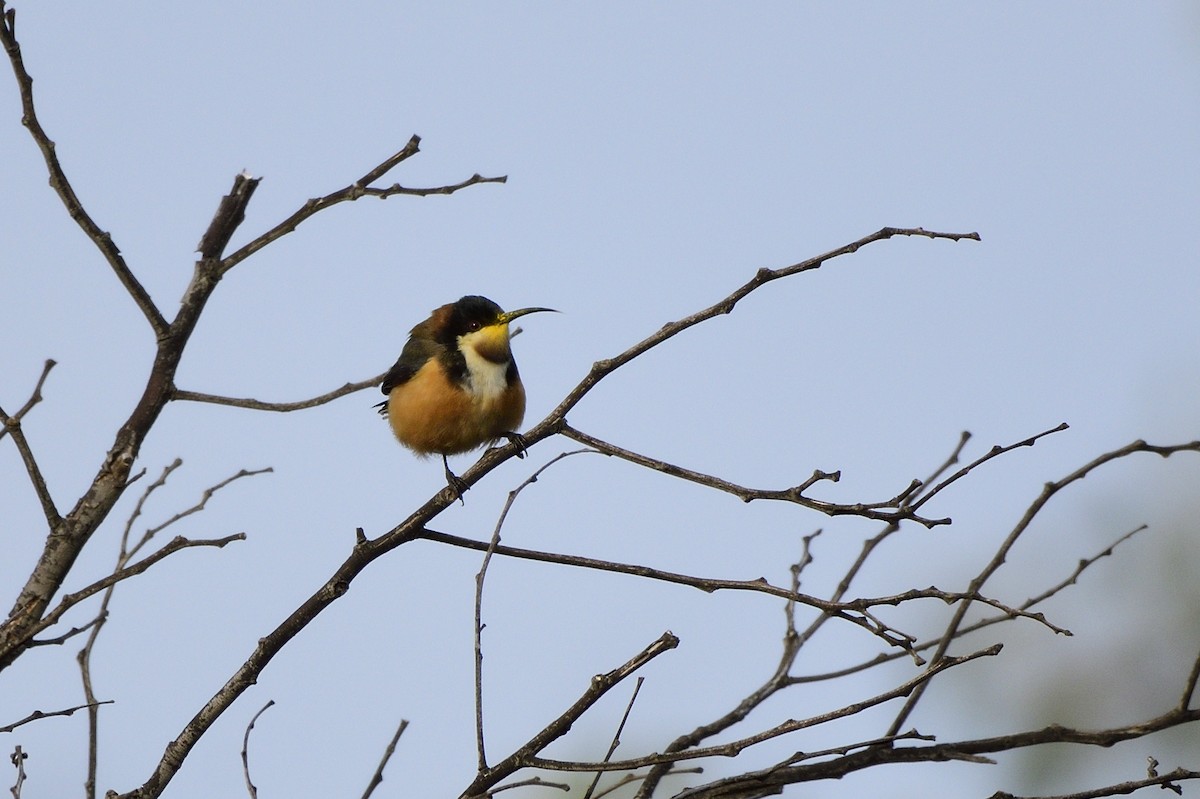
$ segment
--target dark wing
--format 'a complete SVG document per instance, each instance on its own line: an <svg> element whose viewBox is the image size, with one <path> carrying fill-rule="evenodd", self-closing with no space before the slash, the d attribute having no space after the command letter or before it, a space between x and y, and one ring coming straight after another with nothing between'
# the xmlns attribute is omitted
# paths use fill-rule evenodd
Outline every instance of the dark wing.
<svg viewBox="0 0 1200 799"><path fill-rule="evenodd" d="M424 338L412 337L406 343L398 360L386 375L381 385L382 394L388 395L394 387L401 385L410 380L423 365L431 358L437 356L442 347L437 343ZM381 415L387 415L387 401L375 405Z"/></svg>

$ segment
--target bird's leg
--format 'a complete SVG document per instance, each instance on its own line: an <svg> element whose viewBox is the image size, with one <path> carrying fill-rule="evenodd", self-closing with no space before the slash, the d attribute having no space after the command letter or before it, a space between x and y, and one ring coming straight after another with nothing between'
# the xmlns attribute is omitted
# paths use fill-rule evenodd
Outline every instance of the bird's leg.
<svg viewBox="0 0 1200 799"><path fill-rule="evenodd" d="M446 456L442 454L443 459L445 475L448 484L457 499L465 506L465 502L463 495L470 487L464 480L456 475L450 470Z"/></svg>
<svg viewBox="0 0 1200 799"><path fill-rule="evenodd" d="M503 432L501 435L505 437L516 449L517 458L524 458L527 452L528 446L525 438L518 433L509 431L511 432Z"/></svg>

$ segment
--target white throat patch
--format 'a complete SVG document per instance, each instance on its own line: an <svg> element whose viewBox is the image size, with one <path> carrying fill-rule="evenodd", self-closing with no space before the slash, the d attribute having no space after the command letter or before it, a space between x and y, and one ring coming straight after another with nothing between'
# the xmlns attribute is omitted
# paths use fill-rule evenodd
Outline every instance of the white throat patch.
<svg viewBox="0 0 1200 799"><path fill-rule="evenodd" d="M464 341L465 337L460 337L461 348L467 368L468 380L467 389L476 401L489 402L498 399L508 387L507 376L509 362L496 363L481 356L468 342Z"/></svg>

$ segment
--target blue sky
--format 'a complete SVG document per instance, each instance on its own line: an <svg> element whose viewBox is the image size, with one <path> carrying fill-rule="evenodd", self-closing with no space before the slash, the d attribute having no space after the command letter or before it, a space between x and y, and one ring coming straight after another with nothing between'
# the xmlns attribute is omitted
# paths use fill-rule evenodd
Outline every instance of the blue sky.
<svg viewBox="0 0 1200 799"><path fill-rule="evenodd" d="M938 465L968 428L972 456L1068 421L1072 429L994 463L935 503L952 528L910 531L862 578L861 595L928 585L960 589L1045 483L1136 437L1167 444L1198 438L1200 287L1195 230L1200 203L1200 16L1190 3L852 6L841 4L382 4L17 4L18 28L42 120L80 197L169 316L190 277L195 245L238 170L263 178L234 247L272 226L307 200L345 186L419 133L424 151L386 179L414 186L454 183L475 173L510 177L447 197L364 200L325 212L230 272L210 305L179 370L180 388L272 400L299 399L383 372L428 310L471 292L511 308L544 304L564 314L528 317L514 346L530 396L527 426L541 419L591 366L674 320L723 297L761 268L793 264L889 225L981 233L981 243L894 239L768 287L612 376L570 415L572 425L625 447L753 486L792 486L817 468L844 473L814 495L845 502L882 500ZM323 581L348 552L357 526L377 536L442 487L441 469L400 449L371 408L374 390L286 416L180 403L169 406L140 455L152 477L177 456L185 461L145 513L163 520L240 467L276 470L230 487L175 532L199 538L246 530L246 543L177 554L119 590L95 656L99 695L118 700L102 714L101 787L127 790L144 781L162 748L278 621ZM412 721L377 797L461 791L473 763L470 630L475 554L415 543L372 565L348 594L299 637L201 743L167 796L235 795L242 790L238 751L246 722L270 698L277 702L254 730L255 782L266 795L360 793L399 718ZM1005 657L930 693L913 723L943 738L1001 733L1073 692L1083 663L1118 662L1151 694L1133 706L1123 681L1089 693L1096 725L1155 715L1175 687L1142 652L1177 637L1186 663L1195 628L1158 626L1197 598L1170 566L1194 560L1196 457L1139 458L1089 479L1054 504L994 588L1016 603L1067 575L1076 562L1143 521L1152 527L1057 606L1073 640L1014 625ZM774 599L702 594L603 575L497 560L486 589L486 702L492 753L505 753L573 701L592 674L614 667L669 628L684 642L652 667L619 752L652 751L744 696L774 666L784 616ZM0 238L0 402L10 412L24 401L47 357L60 362L25 427L60 506L74 504L138 395L154 346L142 316L51 193L9 77L0 81ZM564 460L521 497L505 528L505 542L723 577L784 582L803 535L825 527L806 588L827 592L872 525L716 495L618 461L589 456ZM966 796L1038 784L1032 760L1013 756L998 767L959 764L858 776L821 791L905 797L952 778ZM12 445L0 441L0 504L6 517L0 582L13 597L43 540L38 508ZM52 718L7 737L30 751L28 796L70 795L83 780L81 720ZM78 702L71 645L31 653L5 676L0 722ZM570 443L550 439L493 474L433 527L486 539L509 489ZM816 713L902 680L902 669L834 688L794 689L751 718L756 725ZM602 754L626 695L596 709L555 752L584 759ZM815 672L871 656L876 641L843 630L815 643L800 665ZM131 494L94 540L69 588L79 588L110 569ZM1143 774L1145 747L1130 747L1081 780ZM945 608L895 614L896 624L935 630ZM828 747L830 738L796 736L778 751ZM1134 637L1113 661L1111 619ZM870 737L890 718L885 712L844 733Z"/></svg>

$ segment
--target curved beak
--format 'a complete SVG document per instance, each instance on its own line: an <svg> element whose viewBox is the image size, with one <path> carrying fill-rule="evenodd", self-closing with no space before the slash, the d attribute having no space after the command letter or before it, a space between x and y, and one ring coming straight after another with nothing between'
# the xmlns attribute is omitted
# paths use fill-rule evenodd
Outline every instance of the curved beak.
<svg viewBox="0 0 1200 799"><path fill-rule="evenodd" d="M539 312L558 312L557 310L543 307L531 307L512 311L503 312L500 317L501 323L508 323L519 317L529 314Z"/></svg>

